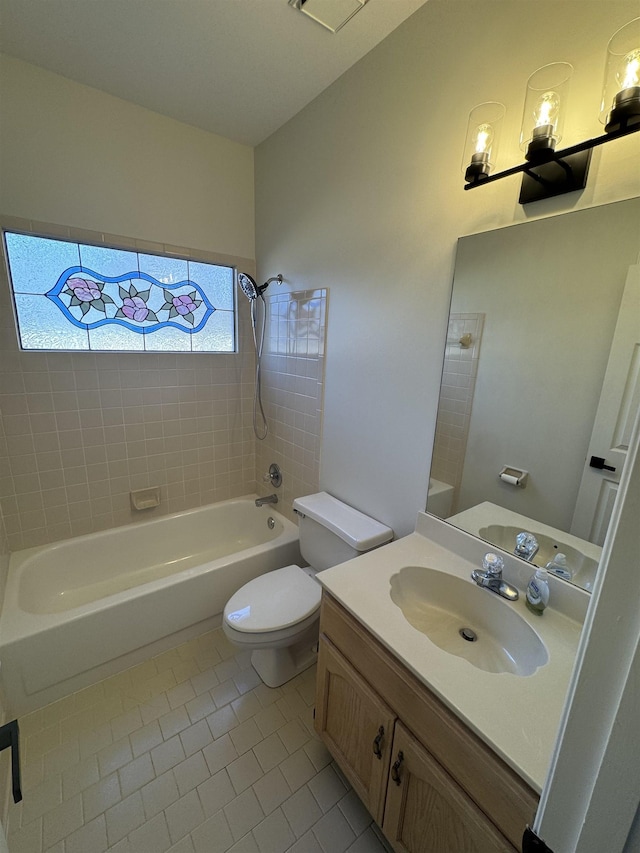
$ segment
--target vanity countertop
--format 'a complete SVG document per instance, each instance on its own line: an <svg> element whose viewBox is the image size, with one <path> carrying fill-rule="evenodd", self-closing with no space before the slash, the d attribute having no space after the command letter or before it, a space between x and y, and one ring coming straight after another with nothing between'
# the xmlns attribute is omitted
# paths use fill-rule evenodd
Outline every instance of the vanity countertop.
<svg viewBox="0 0 640 853"><path fill-rule="evenodd" d="M391 576L406 566L423 566L452 574L470 580L470 572L479 565L488 545L432 517L420 512L416 532L380 548L318 574L323 587L360 622L537 792L542 790L563 707L589 597L583 591L555 579L551 586L551 604L540 617L526 609L524 591L532 567L515 560L505 559L505 578L520 590L520 599L515 602L504 602L506 607L514 607L542 639L548 651L549 661L529 676L489 672L479 669L463 659L440 649L427 636L410 625L389 595Z"/></svg>

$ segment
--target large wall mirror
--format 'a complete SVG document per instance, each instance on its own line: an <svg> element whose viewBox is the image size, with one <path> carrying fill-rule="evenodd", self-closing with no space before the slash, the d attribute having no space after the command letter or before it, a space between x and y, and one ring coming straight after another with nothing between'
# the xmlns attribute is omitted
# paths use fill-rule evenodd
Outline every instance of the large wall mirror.
<svg viewBox="0 0 640 853"><path fill-rule="evenodd" d="M519 533L531 533L536 539L527 558L537 565L551 564L556 574L587 589L591 589L626 453L626 445L640 399L640 201L636 198L461 238L458 244L427 510L513 554Z"/></svg>

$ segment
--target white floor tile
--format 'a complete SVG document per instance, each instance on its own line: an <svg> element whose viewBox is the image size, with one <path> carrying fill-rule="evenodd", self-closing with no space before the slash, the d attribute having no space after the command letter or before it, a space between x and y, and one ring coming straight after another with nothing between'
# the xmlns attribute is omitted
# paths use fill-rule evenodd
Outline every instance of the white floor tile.
<svg viewBox="0 0 640 853"><path fill-rule="evenodd" d="M136 792L106 811L107 836L109 843L113 845L145 822L145 813L140 792Z"/></svg>
<svg viewBox="0 0 640 853"><path fill-rule="evenodd" d="M355 834L350 827L346 819L338 807L334 806L313 828L313 832L320 844L324 853L344 853L356 838Z"/></svg>
<svg viewBox="0 0 640 853"><path fill-rule="evenodd" d="M170 838L166 821L164 814L159 814L150 821L145 822L142 826L130 833L129 837L132 853L164 853L170 848L172 843ZM87 848L86 853L91 848Z"/></svg>
<svg viewBox="0 0 640 853"><path fill-rule="evenodd" d="M277 732L276 732L258 743L253 747L253 751L257 758L264 772L267 772L275 767L287 758L289 754L284 745Z"/></svg>
<svg viewBox="0 0 640 853"><path fill-rule="evenodd" d="M225 816L223 812L218 812L192 831L191 837L196 853L225 853L233 844L233 838Z"/></svg>
<svg viewBox="0 0 640 853"><path fill-rule="evenodd" d="M238 840L250 831L264 818L264 814L256 797L252 789L248 789L229 803L224 809L224 812L230 827L234 840Z"/></svg>
<svg viewBox="0 0 640 853"><path fill-rule="evenodd" d="M151 758L156 774L160 775L176 765L186 758L179 735L174 736L151 750Z"/></svg>
<svg viewBox="0 0 640 853"><path fill-rule="evenodd" d="M158 721L153 721L131 733L129 739L131 744L134 757L138 756L163 742L163 738Z"/></svg>
<svg viewBox="0 0 640 853"><path fill-rule="evenodd" d="M238 754L228 734L206 746L203 750L203 754L212 775L220 770L224 768L237 758Z"/></svg>
<svg viewBox="0 0 640 853"><path fill-rule="evenodd" d="M155 779L142 788L141 792L146 818L149 819L165 809L178 800L180 796L173 772L168 771Z"/></svg>
<svg viewBox="0 0 640 853"><path fill-rule="evenodd" d="M108 846L106 827L106 823L104 815L100 815L99 817L83 825L83 826L66 837L64 843L64 847L65 853L87 853L88 850L92 853L103 853L107 850Z"/></svg>
<svg viewBox="0 0 640 853"><path fill-rule="evenodd" d="M289 849L288 853L325 853L311 830L310 830Z"/></svg>
<svg viewBox="0 0 640 853"><path fill-rule="evenodd" d="M20 720L25 746L22 754L24 802L9 813L8 829L11 853L229 853L386 853L388 847L373 830L370 817L313 729L314 670L309 670L277 690L264 686L250 664L250 654L233 648L220 628Z"/></svg>
<svg viewBox="0 0 640 853"><path fill-rule="evenodd" d="M43 848L45 849L55 844L82 826L83 822L81 794L77 794L43 816Z"/></svg>
<svg viewBox="0 0 640 853"><path fill-rule="evenodd" d="M122 796L126 797L154 779L156 775L149 753L145 753L118 770L118 774Z"/></svg>
<svg viewBox="0 0 640 853"><path fill-rule="evenodd" d="M260 851L269 851L269 853L284 853L295 841L295 837L282 811L278 809L268 816L253 829L253 834Z"/></svg>
<svg viewBox="0 0 640 853"><path fill-rule="evenodd" d="M165 814L172 842L175 843L205 821L205 816L197 792L194 790L179 799L165 810Z"/></svg>
<svg viewBox="0 0 640 853"><path fill-rule="evenodd" d="M304 835L322 816L322 812L317 802L311 793L308 786L305 785L283 803L282 809L297 838Z"/></svg>
<svg viewBox="0 0 640 853"><path fill-rule="evenodd" d="M239 755L241 755L249 750L263 739L263 737L253 717L234 729L230 733L231 739Z"/></svg>
<svg viewBox="0 0 640 853"><path fill-rule="evenodd" d="M42 849L42 819L40 818L26 826L9 835L9 841L11 853L41 853Z"/></svg>
<svg viewBox="0 0 640 853"><path fill-rule="evenodd" d="M253 785L253 789L266 816L283 804L291 796L291 791L279 768L276 767L263 776Z"/></svg>
<svg viewBox="0 0 640 853"><path fill-rule="evenodd" d="M180 733L180 739L182 743L185 754L188 757L201 750L206 746L211 743L211 731L205 719L203 719L191 725Z"/></svg>
<svg viewBox="0 0 640 853"><path fill-rule="evenodd" d="M347 790L330 765L316 775L309 781L308 786L323 812L326 813L346 794Z"/></svg>
<svg viewBox="0 0 640 853"><path fill-rule="evenodd" d="M118 776L114 773L91 786L82 793L83 808L85 821L88 821L110 808L120 801L121 795Z"/></svg>
<svg viewBox="0 0 640 853"><path fill-rule="evenodd" d="M279 766L288 784L292 791L296 790L313 778L316 772L311 762L303 749L299 749L282 762Z"/></svg>
<svg viewBox="0 0 640 853"><path fill-rule="evenodd" d="M207 779L211 777L202 752L198 752L173 768L173 771L181 797L198 786Z"/></svg>
<svg viewBox="0 0 640 853"><path fill-rule="evenodd" d="M338 805L357 837L361 835L371 823L371 817L362 802L352 789L339 801Z"/></svg>

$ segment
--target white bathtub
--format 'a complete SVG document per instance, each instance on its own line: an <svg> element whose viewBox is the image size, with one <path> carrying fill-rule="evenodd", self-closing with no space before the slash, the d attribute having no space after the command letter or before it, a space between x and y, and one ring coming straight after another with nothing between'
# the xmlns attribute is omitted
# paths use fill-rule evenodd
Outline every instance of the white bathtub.
<svg viewBox="0 0 640 853"><path fill-rule="evenodd" d="M226 600L246 582L266 572L300 560L297 527L268 505L258 508L250 496L14 553L10 559L4 604L0 618L0 672L11 710L16 714L28 712L218 625Z"/></svg>

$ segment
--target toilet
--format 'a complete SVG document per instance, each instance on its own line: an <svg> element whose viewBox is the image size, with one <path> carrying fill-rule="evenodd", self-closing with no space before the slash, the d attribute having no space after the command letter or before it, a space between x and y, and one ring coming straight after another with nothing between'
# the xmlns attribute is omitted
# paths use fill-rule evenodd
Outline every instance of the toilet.
<svg viewBox="0 0 640 853"><path fill-rule="evenodd" d="M321 595L321 586L315 577L317 573L378 547L393 539L393 530L324 492L294 499L293 508L299 519L300 552L310 566L303 568L293 564L267 573L245 584L228 601L223 613L223 630L228 639L235 645L252 651L251 663L265 684L270 687L278 687L312 665L316 661Z"/></svg>

